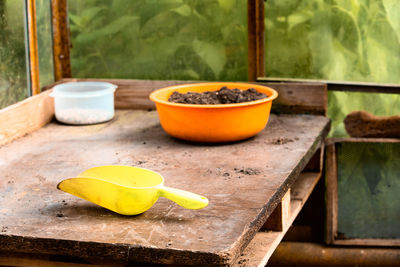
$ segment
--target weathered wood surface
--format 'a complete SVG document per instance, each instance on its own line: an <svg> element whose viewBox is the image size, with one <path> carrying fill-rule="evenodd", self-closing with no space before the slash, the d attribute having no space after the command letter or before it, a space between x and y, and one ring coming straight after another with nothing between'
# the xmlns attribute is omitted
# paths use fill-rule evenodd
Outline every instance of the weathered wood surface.
<svg viewBox="0 0 400 267"><path fill-rule="evenodd" d="M273 113L293 114L304 113L318 115L326 115L327 109L327 90L325 84L317 83L257 83L270 87L278 91L279 97L273 101L272 110ZM118 109L154 109L155 105L149 99L149 94L156 89L179 84L192 83L201 82L199 81L173 81L151 80L133 80L111 79L102 79L98 80L110 82L118 86L115 95L115 107ZM94 80L97 79L64 79L59 82L83 81ZM53 87L50 85L45 88Z"/></svg>
<svg viewBox="0 0 400 267"><path fill-rule="evenodd" d="M38 129L50 122L54 115L54 105L53 98L49 97L50 91L47 91L40 94L24 100L25 101L20 102L0 110L0 146L17 138L21 137Z"/></svg>
<svg viewBox="0 0 400 267"><path fill-rule="evenodd" d="M234 265L236 267L256 267L264 267L283 238L302 208L321 177L321 172L303 172L291 188L290 197L289 216L285 217L284 227L279 231L260 231L255 236Z"/></svg>
<svg viewBox="0 0 400 267"><path fill-rule="evenodd" d="M170 264L175 263L193 265L231 265L265 222L325 138L329 127L329 120L323 116L300 115L272 115L266 129L255 137L241 142L222 145L200 145L178 141L166 135L160 126L156 111L125 110L116 112L116 119L104 124L76 127L52 123L31 134L0 147L0 250L18 252L64 255L89 259L105 259L119 261L140 261ZM210 202L207 208L195 211L184 209L166 199L160 199L149 211L137 216L121 216L83 200L57 190L55 185L64 178L71 177L90 167L110 164L137 166L151 169L164 175L166 185L191 191L207 196Z"/></svg>
<svg viewBox="0 0 400 267"><path fill-rule="evenodd" d="M70 33L68 21L67 8L67 0L52 0L51 3L52 32L53 54L54 70L54 74L55 82L63 78L67 78L71 77L70 49Z"/></svg>
<svg viewBox="0 0 400 267"><path fill-rule="evenodd" d="M248 81L256 81L258 77L262 77L265 75L264 70L265 59L264 55L265 45L264 39L265 27L264 0L248 0L247 3L248 32Z"/></svg>
<svg viewBox="0 0 400 267"><path fill-rule="evenodd" d="M333 244L337 234L338 207L337 206L338 199L337 192L337 164L336 151L335 144L327 144L326 147L326 183L325 181L326 187L326 215L325 240L326 244Z"/></svg>
<svg viewBox="0 0 400 267"><path fill-rule="evenodd" d="M103 267L107 266L110 267L124 267L126 264L115 264L101 263L97 264L89 263L84 263L70 262L65 260L63 261L59 259L51 259L52 256L40 255L31 255L19 254L1 253L0 251L0 266L18 266L41 267Z"/></svg>
<svg viewBox="0 0 400 267"><path fill-rule="evenodd" d="M400 142L400 138L356 138L348 137L346 138L329 138L325 140L325 144L328 145L329 145L337 143L398 143Z"/></svg>
<svg viewBox="0 0 400 267"><path fill-rule="evenodd" d="M263 231L282 231L289 226L286 224L288 223L290 214L291 191L290 187L289 189L283 197L280 202L275 209L268 218L266 222L261 229Z"/></svg>
<svg viewBox="0 0 400 267"><path fill-rule="evenodd" d="M318 83L272 83L260 82L258 83L272 88L278 91L279 95L277 99L273 103L272 112L276 113L293 114L302 113L320 115L327 115L327 88L326 84Z"/></svg>
<svg viewBox="0 0 400 267"><path fill-rule="evenodd" d="M262 82L272 82L287 83L285 84L292 83L319 83L326 84L329 91L344 91L357 92L380 93L389 93L400 94L400 84L379 83L361 82L337 81L327 80L307 79L289 78L267 77L261 77L256 80Z"/></svg>
<svg viewBox="0 0 400 267"><path fill-rule="evenodd" d="M33 95L40 94L39 68L38 47L37 27L36 10L36 1L26 1L27 30L29 53L29 61L28 59L29 64L30 88Z"/></svg>

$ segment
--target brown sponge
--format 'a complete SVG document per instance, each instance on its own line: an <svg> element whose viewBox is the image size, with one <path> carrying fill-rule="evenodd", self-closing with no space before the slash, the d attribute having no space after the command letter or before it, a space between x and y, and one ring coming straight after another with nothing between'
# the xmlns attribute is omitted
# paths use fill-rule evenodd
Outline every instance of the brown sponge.
<svg viewBox="0 0 400 267"><path fill-rule="evenodd" d="M344 120L345 127L348 134L352 137L373 137L400 138L400 115L388 116L376 116L365 111L354 111L349 113Z"/></svg>

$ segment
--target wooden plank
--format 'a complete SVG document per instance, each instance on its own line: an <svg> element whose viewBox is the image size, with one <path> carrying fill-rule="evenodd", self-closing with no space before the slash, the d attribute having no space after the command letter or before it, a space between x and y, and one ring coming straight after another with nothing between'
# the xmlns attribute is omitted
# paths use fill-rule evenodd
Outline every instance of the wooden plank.
<svg viewBox="0 0 400 267"><path fill-rule="evenodd" d="M303 172L322 172L323 168L324 154L325 147L324 149L324 144L323 144L320 149L316 152L312 158L304 169Z"/></svg>
<svg viewBox="0 0 400 267"><path fill-rule="evenodd" d="M400 139L376 138L330 138L326 140L326 190L326 205L327 209L326 212L325 243L333 245L342 245L381 246L400 246L400 239L389 239L357 238L341 239L338 235L338 177L336 148L337 144L344 143L399 143Z"/></svg>
<svg viewBox="0 0 400 267"><path fill-rule="evenodd" d="M53 100L49 95L52 91L47 91L26 99L20 102L0 110L0 146L34 131L40 128L49 122L54 117L54 104Z"/></svg>
<svg viewBox="0 0 400 267"><path fill-rule="evenodd" d="M338 210L338 204L337 171L337 164L335 144L327 144L326 147L326 162L325 166L326 174L326 216L325 239L326 244L333 244L337 234Z"/></svg>
<svg viewBox="0 0 400 267"><path fill-rule="evenodd" d="M317 115L326 115L327 109L327 92L325 84L312 83L308 84L263 83L262 84L277 90L279 95L277 99L273 101L272 112L279 113L290 114L305 113ZM110 82L118 86L115 95L115 107L118 109L154 109L155 105L149 99L149 94L153 91L160 88L180 84L202 82L200 81L173 81L151 80L133 80L111 79L63 79L62 82L79 81L86 81L93 80ZM51 89L52 85L47 87Z"/></svg>
<svg viewBox="0 0 400 267"><path fill-rule="evenodd" d="M0 147L0 197L2 204L0 211L0 250L14 252L44 254L77 257L88 259L96 258L127 262L136 261L169 264L176 263L201 266L205 263L212 265L231 265L266 221L287 191L296 181L299 174L320 146L328 132L329 120L322 116L271 115L267 128L253 138L241 142L217 145L202 145L183 142L170 137L161 129L156 111L130 110L117 110L113 120L103 124L75 127L54 122L26 137ZM56 185L61 179L74 176L91 167L112 164L137 166L154 170L163 175L167 186L193 191L209 198L209 206L200 210L186 210L166 199L159 199L151 209L138 216L121 216L76 197L57 190ZM278 144L274 141L280 137L292 142Z"/></svg>
<svg viewBox="0 0 400 267"><path fill-rule="evenodd" d="M400 141L400 139L398 138L352 138L348 137L350 138L330 138L326 139L325 143L326 145L330 145L336 143L381 143L399 143Z"/></svg>
<svg viewBox="0 0 400 267"><path fill-rule="evenodd" d="M40 94L39 69L38 49L37 36L36 10L36 0L29 0L25 1L27 6L28 43L29 51L29 72L30 84L32 95Z"/></svg>
<svg viewBox="0 0 400 267"><path fill-rule="evenodd" d="M55 81L65 78L71 77L70 50L70 43L68 23L67 10L67 0L52 0L51 3L52 27L53 39L53 51L54 73Z"/></svg>
<svg viewBox="0 0 400 267"><path fill-rule="evenodd" d="M0 255L0 266L18 266L41 267L92 267L111 266L116 267L121 266L121 267L126 265L120 264L119 265L113 264L101 265L78 263L72 262L54 261L49 259L41 258L30 257L18 256L19 257L11 256L4 256Z"/></svg>
<svg viewBox="0 0 400 267"><path fill-rule="evenodd" d="M57 83L47 86L47 89L51 89L54 85L65 82L90 81L100 81L109 82L118 86L115 95L115 109L155 109L154 103L149 100L149 96L152 91L165 87L169 86L182 84L189 83L195 83L200 81L195 81L155 80L136 80L114 79L95 79L73 78L66 78L68 79L63 79Z"/></svg>
<svg viewBox="0 0 400 267"><path fill-rule="evenodd" d="M264 43L264 34L265 30L264 21L265 17L264 12L264 0L250 0L246 3L248 3L248 64L248 81L256 81L258 77L264 77L264 60L265 62L264 52L265 48Z"/></svg>
<svg viewBox="0 0 400 267"><path fill-rule="evenodd" d="M387 246L385 247L391 246L395 246L399 247L400 245L400 239L371 239L367 238L363 239L359 238L361 239L335 239L333 242L334 245L339 245L368 246Z"/></svg>
<svg viewBox="0 0 400 267"><path fill-rule="evenodd" d="M322 115L326 116L327 112L327 88L325 84L319 83L272 83L260 82L264 85L272 88L278 91L279 94L277 99L273 103L272 112L277 113L294 114L301 113L305 113L317 115Z"/></svg>
<svg viewBox="0 0 400 267"><path fill-rule="evenodd" d="M290 214L290 200L291 190L289 189L284 196L281 201L275 209L267 220L266 222L261 229L263 231L282 231L288 227L289 218Z"/></svg>
<svg viewBox="0 0 400 267"><path fill-rule="evenodd" d="M263 267L267 264L268 260L272 255L276 248L277 248L283 237L282 232L258 232L247 247L238 260L233 266L238 267L248 267L252 266Z"/></svg>
<svg viewBox="0 0 400 267"><path fill-rule="evenodd" d="M327 89L334 91L349 91L358 92L381 93L392 93L396 94L400 93L400 84L377 83L361 82L337 81L326 80L308 79L298 79L284 78L264 77L260 77L257 81L264 82L272 82L295 83L320 83L327 84Z"/></svg>
<svg viewBox="0 0 400 267"><path fill-rule="evenodd" d="M290 203L290 207L291 212L286 224L285 228L281 231L258 232L247 247L234 265L235 266L257 266L264 267L281 241L307 200L321 176L321 173L310 173L306 172L301 174L296 182L292 187L292 198Z"/></svg>
<svg viewBox="0 0 400 267"><path fill-rule="evenodd" d="M300 176L299 180L293 187L291 193L291 199L294 200L300 201L302 206L306 203L305 202L311 194L322 174L321 172L304 172L300 174Z"/></svg>

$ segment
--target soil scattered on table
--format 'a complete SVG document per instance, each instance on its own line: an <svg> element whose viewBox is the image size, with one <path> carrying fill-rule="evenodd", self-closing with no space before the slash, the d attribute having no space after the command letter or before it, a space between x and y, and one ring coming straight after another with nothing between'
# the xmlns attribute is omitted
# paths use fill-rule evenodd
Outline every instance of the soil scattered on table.
<svg viewBox="0 0 400 267"><path fill-rule="evenodd" d="M249 259L247 258L243 258L244 254L241 254L241 256L242 258L237 262L238 266L243 267L247 267L248 265Z"/></svg>
<svg viewBox="0 0 400 267"><path fill-rule="evenodd" d="M247 175L256 175L261 173L261 171L257 169L253 168L246 168L240 169L236 168L234 169L237 173L241 173Z"/></svg>
<svg viewBox="0 0 400 267"><path fill-rule="evenodd" d="M277 145L281 145L286 144L290 142L293 142L293 140L288 138L276 138L278 139L273 139L272 142L272 144Z"/></svg>
<svg viewBox="0 0 400 267"><path fill-rule="evenodd" d="M173 242L172 241L168 241L168 244L167 242L166 247L168 247L172 246Z"/></svg>
<svg viewBox="0 0 400 267"><path fill-rule="evenodd" d="M200 93L194 92L180 93L176 91L170 96L168 100L169 102L187 104L227 104L248 102L266 98L267 96L266 94L259 92L256 89L252 88L246 90L234 89L230 89L226 87L222 87L219 91L208 91Z"/></svg>

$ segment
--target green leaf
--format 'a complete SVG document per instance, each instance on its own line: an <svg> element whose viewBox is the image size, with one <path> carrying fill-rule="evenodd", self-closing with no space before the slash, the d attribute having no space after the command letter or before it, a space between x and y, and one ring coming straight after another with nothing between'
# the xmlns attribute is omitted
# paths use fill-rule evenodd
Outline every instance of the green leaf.
<svg viewBox="0 0 400 267"><path fill-rule="evenodd" d="M332 30L332 32L337 40L345 47L350 51L352 51L355 53L361 54L361 34L356 20L353 14L349 11L339 6L332 6L331 11L331 19L330 23Z"/></svg>
<svg viewBox="0 0 400 267"><path fill-rule="evenodd" d="M104 27L94 31L86 33L82 33L74 40L78 43L88 43L96 41L96 39L109 39L115 34L119 32L120 32L127 27L131 28L135 28L138 29L139 23L139 18L135 16L124 16L120 18L105 26Z"/></svg>
<svg viewBox="0 0 400 267"><path fill-rule="evenodd" d="M369 67L370 71L370 78L372 81L383 82L387 81L397 83L400 81L400 72L399 51L396 58L396 53L393 53L379 40L369 37L366 41L366 47ZM381 63L385 62L385 64Z"/></svg>
<svg viewBox="0 0 400 267"><path fill-rule="evenodd" d="M83 27L83 22L81 17L73 14L71 13L69 13L68 16L71 22L79 27Z"/></svg>
<svg viewBox="0 0 400 267"><path fill-rule="evenodd" d="M303 1L299 0L271 0L267 1L265 6L266 14L270 14L269 13L273 14L278 17L281 16L288 16L289 14L293 14L298 7L301 3Z"/></svg>
<svg viewBox="0 0 400 267"><path fill-rule="evenodd" d="M100 30L103 34L114 34L120 31L126 27L136 27L139 19L139 17L135 16L124 16L120 18L107 25Z"/></svg>
<svg viewBox="0 0 400 267"><path fill-rule="evenodd" d="M169 11L163 11L147 20L147 22L142 25L140 33L141 38L157 38L155 39L165 38L173 36L178 40L180 29L186 25L182 22L188 21L185 17L177 16L175 12L173 12ZM146 13L147 15L147 10Z"/></svg>
<svg viewBox="0 0 400 267"><path fill-rule="evenodd" d="M227 11L231 11L235 4L235 0L218 0L219 5Z"/></svg>
<svg viewBox="0 0 400 267"><path fill-rule="evenodd" d="M382 0L387 16L387 18L389 22L392 26L397 35L397 37L400 43L400 1L398 0Z"/></svg>
<svg viewBox="0 0 400 267"><path fill-rule="evenodd" d="M301 12L296 12L288 16L288 29L289 31L293 29L293 27L294 27L311 19L313 15L313 12L310 10L306 10Z"/></svg>
<svg viewBox="0 0 400 267"><path fill-rule="evenodd" d="M213 71L217 78L219 74L222 70L226 62L225 49L222 43L211 43L198 40L194 40L196 41L193 41L193 49L208 65Z"/></svg>
<svg viewBox="0 0 400 267"><path fill-rule="evenodd" d="M195 71L192 69L186 69L188 70L184 70L182 74L185 76L187 76L191 78L189 79L198 80L200 79L200 75Z"/></svg>
<svg viewBox="0 0 400 267"><path fill-rule="evenodd" d="M106 9L106 7L102 6L94 6L96 7L92 7L84 9L82 13L81 12L80 17L84 20L89 22L91 20L96 16L102 11Z"/></svg>
<svg viewBox="0 0 400 267"><path fill-rule="evenodd" d="M191 15L191 11L190 7L186 4L183 5L177 8L172 9L172 11L173 11L181 15L186 17Z"/></svg>

